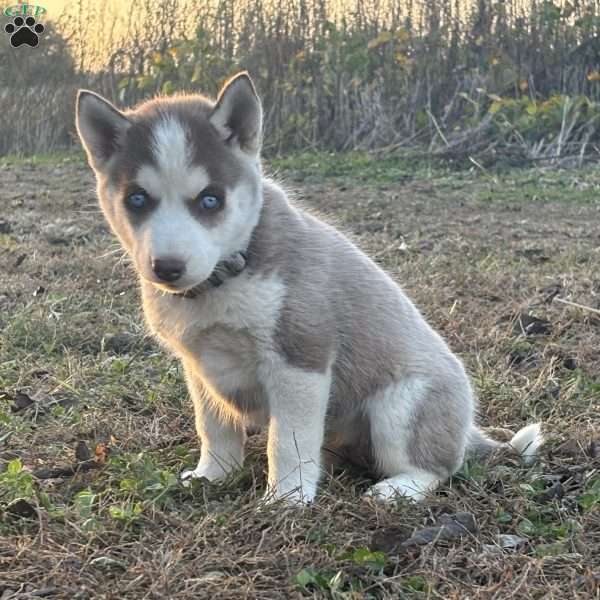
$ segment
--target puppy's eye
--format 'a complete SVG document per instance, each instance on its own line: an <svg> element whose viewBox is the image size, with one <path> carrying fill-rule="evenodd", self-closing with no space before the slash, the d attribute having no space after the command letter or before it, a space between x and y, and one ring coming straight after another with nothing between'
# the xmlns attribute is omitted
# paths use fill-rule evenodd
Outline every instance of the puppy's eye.
<svg viewBox="0 0 600 600"><path fill-rule="evenodd" d="M200 208L206 211L213 211L220 208L223 204L223 200L221 196L215 192L211 190L205 190L198 195L198 201Z"/></svg>
<svg viewBox="0 0 600 600"><path fill-rule="evenodd" d="M147 206L148 202L148 195L144 191L139 191L129 195L126 199L126 204L129 209L136 211L142 210Z"/></svg>

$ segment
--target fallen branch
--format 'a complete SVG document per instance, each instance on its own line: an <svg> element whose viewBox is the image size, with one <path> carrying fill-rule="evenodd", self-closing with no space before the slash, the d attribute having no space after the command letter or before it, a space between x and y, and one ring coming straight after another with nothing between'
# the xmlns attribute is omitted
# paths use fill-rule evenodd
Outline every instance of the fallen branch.
<svg viewBox="0 0 600 600"><path fill-rule="evenodd" d="M600 309L598 309L567 300L559 297L555 297L554 300L561 303L588 311L600 315Z"/></svg>

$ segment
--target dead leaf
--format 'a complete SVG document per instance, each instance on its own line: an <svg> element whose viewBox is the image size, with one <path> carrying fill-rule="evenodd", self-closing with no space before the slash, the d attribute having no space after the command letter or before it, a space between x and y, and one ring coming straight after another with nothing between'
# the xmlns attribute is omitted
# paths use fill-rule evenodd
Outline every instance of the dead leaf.
<svg viewBox="0 0 600 600"><path fill-rule="evenodd" d="M19 498L9 504L6 508L6 512L12 515L25 518L37 518L37 510L33 505L23 498Z"/></svg>
<svg viewBox="0 0 600 600"><path fill-rule="evenodd" d="M543 248L527 248L518 250L515 253L516 256L525 258L532 262L536 263L540 263L549 261L550 259L544 252Z"/></svg>
<svg viewBox="0 0 600 600"><path fill-rule="evenodd" d="M133 334L125 332L117 333L118 334L109 335L104 338L104 349L118 355L125 354L133 350L139 338Z"/></svg>
<svg viewBox="0 0 600 600"><path fill-rule="evenodd" d="M406 527L388 527L375 532L371 540L370 549L373 551L382 551L386 553L390 553L397 550L401 543L410 537L411 533L411 529Z"/></svg>
<svg viewBox="0 0 600 600"><path fill-rule="evenodd" d="M546 503L551 501L555 499L561 499L564 495L564 490L562 485L560 481L550 486L549 488L538 494L534 498L535 501L539 503Z"/></svg>
<svg viewBox="0 0 600 600"><path fill-rule="evenodd" d="M43 379L49 376L50 374L49 370L43 369L37 369L31 372L31 377L33 377L39 379Z"/></svg>
<svg viewBox="0 0 600 600"><path fill-rule="evenodd" d="M13 269L17 269L24 261L27 257L27 254L20 254L15 260L12 266Z"/></svg>
<svg viewBox="0 0 600 600"><path fill-rule="evenodd" d="M562 284L559 281L558 283L554 283L541 289L540 293L544 294L543 303L550 304L555 297L561 292L563 288Z"/></svg>
<svg viewBox="0 0 600 600"><path fill-rule="evenodd" d="M514 550L519 549L527 543L527 539L513 534L500 534L498 537L499 544L503 549Z"/></svg>
<svg viewBox="0 0 600 600"><path fill-rule="evenodd" d="M78 462L86 462L92 459L92 454L90 450L85 441L81 440L77 444L75 450L75 457Z"/></svg>
<svg viewBox="0 0 600 600"><path fill-rule="evenodd" d="M461 512L451 515L445 514L440 517L434 526L424 528L416 532L407 540L402 545L406 547L414 545L424 545L436 541L448 541L462 538L469 534L476 534L478 529L473 513Z"/></svg>
<svg viewBox="0 0 600 600"><path fill-rule="evenodd" d="M399 552L407 551L413 548L440 541L449 541L458 540L470 535L475 535L478 531L476 520L472 513L464 512L441 515L434 525L416 531L407 539L404 534L406 530L394 528L379 532L373 537L372 546L378 549L386 548L388 552L392 550Z"/></svg>
<svg viewBox="0 0 600 600"><path fill-rule="evenodd" d="M103 465L107 462L109 454L109 450L108 446L104 443L98 443L95 448L94 454L95 456L94 460L99 464Z"/></svg>
<svg viewBox="0 0 600 600"><path fill-rule="evenodd" d="M524 312L519 314L513 327L514 333L527 336L534 335L545 335L550 333L552 329L552 324L547 320Z"/></svg>
<svg viewBox="0 0 600 600"><path fill-rule="evenodd" d="M53 587L40 588L40 589L28 592L29 595L33 597L45 597L52 596L56 594L60 591L59 588Z"/></svg>
<svg viewBox="0 0 600 600"><path fill-rule="evenodd" d="M4 398L12 400L12 404L11 408L12 412L19 412L29 407L34 404L34 400L27 394L18 390L14 395L10 394L7 392L0 392L0 398Z"/></svg>

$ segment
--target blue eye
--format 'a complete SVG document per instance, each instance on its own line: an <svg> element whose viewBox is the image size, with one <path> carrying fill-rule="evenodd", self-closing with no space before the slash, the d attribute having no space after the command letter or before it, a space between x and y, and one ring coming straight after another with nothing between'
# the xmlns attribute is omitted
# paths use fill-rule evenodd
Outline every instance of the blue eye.
<svg viewBox="0 0 600 600"><path fill-rule="evenodd" d="M146 206L148 199L148 195L144 192L135 192L127 197L126 202L129 208L136 210L140 210Z"/></svg>
<svg viewBox="0 0 600 600"><path fill-rule="evenodd" d="M200 204L203 209L208 210L213 210L217 208L221 205L221 199L215 195L209 193L200 195Z"/></svg>

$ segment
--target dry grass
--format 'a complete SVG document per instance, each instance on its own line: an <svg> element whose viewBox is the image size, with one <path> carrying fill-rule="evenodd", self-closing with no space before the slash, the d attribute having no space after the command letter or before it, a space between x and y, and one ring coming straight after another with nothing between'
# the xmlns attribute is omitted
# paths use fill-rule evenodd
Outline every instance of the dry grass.
<svg viewBox="0 0 600 600"><path fill-rule="evenodd" d="M89 87L125 107L157 94L190 91L215 95L224 79L243 68L250 72L266 105L265 122L269 152L314 148L337 150L416 147L421 151L492 163L502 157L515 161L598 156L600 109L600 0L576 2L542 0L462 1L334 0L247 0L198 2L194 0L146 0L129 4L125 12L117 3L79 0L68 5L62 17L49 10L48 28L34 53L11 48L7 36L0 37L0 52L6 55L0 80L6 91L0 94L0 154L48 152L69 145L74 135L73 119L69 116L77 87ZM24 104L38 109L24 114Z"/></svg>
<svg viewBox="0 0 600 600"><path fill-rule="evenodd" d="M247 467L221 485L198 485L190 491L178 487L176 473L198 457L192 414L178 365L143 334L135 283L97 211L90 172L78 161L5 164L1 166L3 215L0 224L0 330L0 444L0 598L54 598L444 598L600 598L600 484L599 473L600 319L596 313L551 300L556 296L599 309L598 174L591 170L566 172L521 171L495 175L457 173L388 161L308 155L279 165L291 182L302 181L307 202L333 217L393 273L467 364L481 399L483 424L514 428L540 418L549 436L540 463L529 469L511 461L468 465L424 505L378 506L360 499L368 477L350 470L324 482L317 505L303 511L256 507L265 482L264 437L253 435ZM462 511L473 513L479 529L461 539L405 549L401 542L442 515ZM500 549L509 534L522 538L515 548ZM550 322L534 321L532 333L521 312Z"/></svg>

